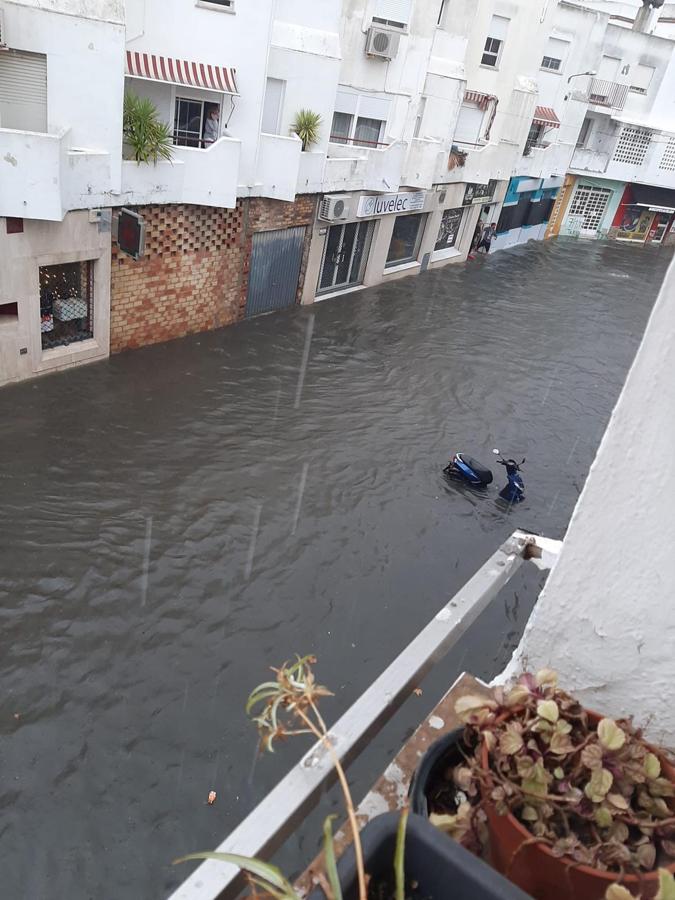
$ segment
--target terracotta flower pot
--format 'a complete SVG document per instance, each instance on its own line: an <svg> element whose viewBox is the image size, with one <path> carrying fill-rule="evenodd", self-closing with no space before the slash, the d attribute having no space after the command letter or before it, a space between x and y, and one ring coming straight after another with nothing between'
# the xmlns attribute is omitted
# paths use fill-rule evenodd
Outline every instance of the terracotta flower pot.
<svg viewBox="0 0 675 900"><path fill-rule="evenodd" d="M618 881L636 896L640 895L643 900L653 900L658 890L658 871L646 872L642 875L626 875L620 878L618 874L602 871L589 866L576 863L569 857L555 857L546 844L538 843L530 831L511 814L499 815L493 804L486 800L484 807L487 816L490 841L490 860L494 867L537 900L603 900L607 887ZM663 774L675 783L675 768L654 749L661 762ZM489 756L487 746L483 742L482 753L482 765L489 771ZM590 712L590 718L596 725L601 717ZM669 871L675 872L675 863L667 867Z"/></svg>

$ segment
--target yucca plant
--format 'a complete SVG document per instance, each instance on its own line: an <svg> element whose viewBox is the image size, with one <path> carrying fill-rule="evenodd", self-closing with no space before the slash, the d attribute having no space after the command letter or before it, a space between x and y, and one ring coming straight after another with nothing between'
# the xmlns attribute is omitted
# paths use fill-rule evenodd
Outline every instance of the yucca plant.
<svg viewBox="0 0 675 900"><path fill-rule="evenodd" d="M150 99L127 92L124 97L123 118L123 138L131 158L138 163L156 163L160 159L171 161L173 153L172 132L170 126L160 119L157 109Z"/></svg>
<svg viewBox="0 0 675 900"><path fill-rule="evenodd" d="M297 114L291 130L296 133L302 142L302 150L304 151L313 144L317 143L319 136L319 128L322 122L321 115L308 109L301 109Z"/></svg>
<svg viewBox="0 0 675 900"><path fill-rule="evenodd" d="M259 684L249 696L246 706L247 715L259 710L252 718L258 729L263 749L274 753L274 742L288 737L306 734L314 737L323 744L329 752L339 780L353 837L358 875L360 900L367 900L367 884L358 824L355 809L344 770L330 740L327 727L318 709L319 699L333 694L325 687L317 684L311 667L316 661L313 656L297 657L295 663L285 663L277 669L273 668L276 679ZM237 866L245 872L253 889L259 887L276 900L301 900L300 896L278 868L261 860L220 852L201 852L187 855L173 862L178 863L190 860L214 859ZM328 898L343 900L334 852L332 822L335 816L331 815L323 823L323 839L325 876L320 876L321 885ZM408 813L406 808L400 818L393 864L395 879L396 900L404 900L404 863L405 835Z"/></svg>

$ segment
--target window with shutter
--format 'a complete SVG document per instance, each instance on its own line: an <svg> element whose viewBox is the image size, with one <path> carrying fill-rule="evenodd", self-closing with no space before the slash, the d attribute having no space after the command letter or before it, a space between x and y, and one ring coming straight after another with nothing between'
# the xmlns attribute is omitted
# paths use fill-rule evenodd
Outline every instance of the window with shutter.
<svg viewBox="0 0 675 900"><path fill-rule="evenodd" d="M46 55L7 50L0 52L0 127L28 131L47 132L47 62Z"/></svg>
<svg viewBox="0 0 675 900"><path fill-rule="evenodd" d="M388 25L392 27L406 28L409 23L412 0L375 0L373 15L373 22Z"/></svg>

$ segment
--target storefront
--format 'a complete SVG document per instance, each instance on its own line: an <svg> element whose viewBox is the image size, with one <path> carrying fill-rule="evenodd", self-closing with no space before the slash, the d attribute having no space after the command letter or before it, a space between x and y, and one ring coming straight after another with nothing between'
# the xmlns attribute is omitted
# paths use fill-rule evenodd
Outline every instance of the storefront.
<svg viewBox="0 0 675 900"><path fill-rule="evenodd" d="M675 222L675 191L653 186L634 184L627 184L612 223L609 236L624 242L659 244L663 243Z"/></svg>
<svg viewBox="0 0 675 900"><path fill-rule="evenodd" d="M593 239L606 235L609 231L625 188L625 183L596 178L578 177L570 191L570 195L564 211L559 231L560 235Z"/></svg>
<svg viewBox="0 0 675 900"><path fill-rule="evenodd" d="M510 180L505 199L499 217L496 236L493 245L493 249L501 249L534 240L543 240L558 192L564 181L563 177L553 176L544 179L518 176Z"/></svg>

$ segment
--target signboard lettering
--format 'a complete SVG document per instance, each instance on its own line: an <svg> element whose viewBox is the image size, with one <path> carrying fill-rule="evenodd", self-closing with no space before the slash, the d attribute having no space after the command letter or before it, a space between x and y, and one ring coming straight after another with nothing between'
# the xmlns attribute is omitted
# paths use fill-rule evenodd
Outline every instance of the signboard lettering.
<svg viewBox="0 0 675 900"><path fill-rule="evenodd" d="M399 214L417 211L423 209L426 194L423 190L414 192L406 192L373 196L364 196L360 197L356 213L357 217L370 217L391 214Z"/></svg>
<svg viewBox="0 0 675 900"><path fill-rule="evenodd" d="M488 201L493 198L497 183L493 178L486 184L467 184L463 202L464 206L475 203Z"/></svg>

